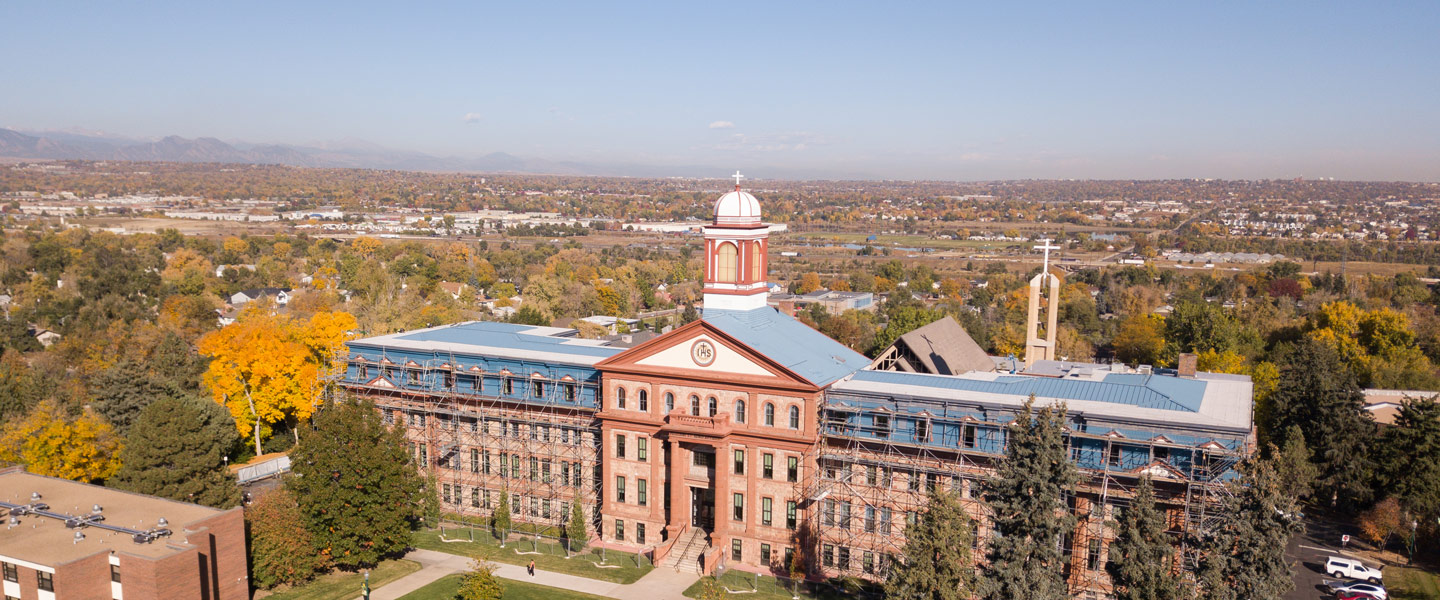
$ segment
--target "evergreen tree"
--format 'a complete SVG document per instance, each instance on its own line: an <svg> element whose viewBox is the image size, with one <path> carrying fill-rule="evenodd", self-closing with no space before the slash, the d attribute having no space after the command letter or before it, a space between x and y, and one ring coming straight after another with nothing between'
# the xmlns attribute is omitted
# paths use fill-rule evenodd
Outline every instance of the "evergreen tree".
<svg viewBox="0 0 1440 600"><path fill-rule="evenodd" d="M684 325L699 319L700 315L693 302L692 303L688 303L682 311L680 317L680 325Z"/></svg>
<svg viewBox="0 0 1440 600"><path fill-rule="evenodd" d="M1203 532L1206 536L1199 574L1202 600L1277 600L1293 588L1291 568L1284 555L1289 537L1302 529L1294 500L1284 494L1279 476L1271 461L1254 458L1240 467L1242 478L1230 484L1230 492L1219 513L1232 516L1214 531Z"/></svg>
<svg viewBox="0 0 1440 600"><path fill-rule="evenodd" d="M440 523L442 506L439 496L439 486L438 477L434 469L430 469L424 479L424 488L421 500L424 523L428 527L438 527ZM460 493L458 488L455 492L457 498Z"/></svg>
<svg viewBox="0 0 1440 600"><path fill-rule="evenodd" d="M938 486L931 489L925 510L913 525L905 529L906 544L903 551L904 561L894 567L884 586L887 597L920 600L962 600L970 598L974 594L973 565L970 554L972 544L970 519L952 494Z"/></svg>
<svg viewBox="0 0 1440 600"><path fill-rule="evenodd" d="M1166 523L1163 513L1156 508L1153 484L1148 476L1143 476L1140 480L1130 506L1124 510L1113 527L1117 530L1117 537L1110 545L1106 569L1112 579L1116 600L1179 600L1181 584L1171 568L1175 551L1166 532Z"/></svg>
<svg viewBox="0 0 1440 600"><path fill-rule="evenodd" d="M1387 450L1384 485L1401 503L1406 510L1425 523L1433 523L1440 514L1440 401L1435 397L1405 401L1394 422L1394 426L1386 429L1384 436L1384 446Z"/></svg>
<svg viewBox="0 0 1440 600"><path fill-rule="evenodd" d="M245 518L251 569L251 577L256 587L266 589L282 584L295 584L307 581L326 568L324 557L313 549L312 539L293 496L282 488L265 493L245 510Z"/></svg>
<svg viewBox="0 0 1440 600"><path fill-rule="evenodd" d="M327 405L312 419L313 430L303 437L291 454L294 476L286 484L294 494L318 550L342 567L353 569L377 564L381 558L401 552L409 546L411 528L421 516L419 512L424 485L407 451L403 428L390 428L384 424L372 401L360 397Z"/></svg>
<svg viewBox="0 0 1440 600"><path fill-rule="evenodd" d="M116 488L220 508L232 507L239 503L240 493L235 477L226 468L224 458L240 438L233 419L222 406L192 396L160 397L138 413L120 456L122 465L109 484Z"/></svg>
<svg viewBox="0 0 1440 600"><path fill-rule="evenodd" d="M1271 445L1269 452L1280 479L1283 493L1297 501L1310 497L1319 470L1313 462L1313 454L1306 445L1303 433L1297 426L1293 425L1284 433L1284 447L1279 449Z"/></svg>
<svg viewBox="0 0 1440 600"><path fill-rule="evenodd" d="M572 503L571 513L565 531L569 552L579 552L584 548L588 540L588 536L585 521L584 510L580 502L576 501Z"/></svg>
<svg viewBox="0 0 1440 600"><path fill-rule="evenodd" d="M455 596L456 600L500 600L503 596L503 588L501 583L494 573L494 569L490 564L477 561L469 572L462 577L460 587Z"/></svg>
<svg viewBox="0 0 1440 600"><path fill-rule="evenodd" d="M143 364L134 361L126 360L96 374L90 381L88 387L92 395L91 406L109 421L119 434L128 435L131 427L143 410L158 399L183 397L185 392L171 382L151 375Z"/></svg>
<svg viewBox="0 0 1440 600"><path fill-rule="evenodd" d="M1062 427L1065 419L1065 406L1048 406L1036 412L1032 394L1009 427L1006 454L995 472L984 484L984 500L992 512L995 535L989 542L988 569L978 586L980 597L989 600L1061 600L1069 597L1063 574L1065 562L1059 546L1063 534L1073 528L1075 518L1067 509L1064 496L1071 492L1079 477L1065 450Z"/></svg>
<svg viewBox="0 0 1440 600"><path fill-rule="evenodd" d="M1318 500L1354 504L1368 500L1371 463L1368 452L1376 426L1363 408L1363 395L1351 370L1338 353L1323 343L1305 339L1292 350L1282 366L1278 388L1271 396L1275 432L1290 432L1295 426L1305 435L1305 444L1313 453L1315 464L1320 468L1315 490ZM1283 448L1289 440L1277 440Z"/></svg>
<svg viewBox="0 0 1440 600"><path fill-rule="evenodd" d="M502 489L499 498L499 502L492 514L492 532L495 537L500 540L503 545L512 526L508 491Z"/></svg>

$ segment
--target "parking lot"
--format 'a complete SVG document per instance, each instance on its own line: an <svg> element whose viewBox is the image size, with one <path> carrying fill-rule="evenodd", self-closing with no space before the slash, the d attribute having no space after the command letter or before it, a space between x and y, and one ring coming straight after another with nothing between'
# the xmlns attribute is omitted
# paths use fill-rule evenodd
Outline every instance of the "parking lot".
<svg viewBox="0 0 1440 600"><path fill-rule="evenodd" d="M1341 536L1345 533L1355 533L1341 530L1331 523L1314 519L1307 519L1307 532L1293 537L1287 549L1287 558L1295 564L1294 578L1295 588L1285 596L1286 600L1313 600L1335 598L1327 584L1336 580L1323 572L1323 566L1328 556L1336 556L1360 558L1343 550L1341 546ZM1362 561L1371 566L1381 566L1369 561Z"/></svg>

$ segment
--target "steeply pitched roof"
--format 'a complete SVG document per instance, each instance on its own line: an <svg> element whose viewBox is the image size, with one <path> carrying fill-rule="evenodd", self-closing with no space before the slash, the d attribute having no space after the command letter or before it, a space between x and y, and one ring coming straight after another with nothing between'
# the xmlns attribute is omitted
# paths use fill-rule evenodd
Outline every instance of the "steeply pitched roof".
<svg viewBox="0 0 1440 600"><path fill-rule="evenodd" d="M725 333L819 387L823 387L869 365L869 359L810 327L770 307L744 311L705 309L702 319Z"/></svg>
<svg viewBox="0 0 1440 600"><path fill-rule="evenodd" d="M909 355L919 362L919 372L947 375L976 371L990 372L995 370L995 362L968 334L961 325L949 315L941 319L900 336L892 346L902 346L909 349Z"/></svg>

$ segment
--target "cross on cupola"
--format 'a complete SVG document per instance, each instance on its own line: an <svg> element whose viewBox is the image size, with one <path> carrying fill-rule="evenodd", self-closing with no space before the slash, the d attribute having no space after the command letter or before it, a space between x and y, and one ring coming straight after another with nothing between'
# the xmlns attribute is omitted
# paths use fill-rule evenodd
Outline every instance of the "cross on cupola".
<svg viewBox="0 0 1440 600"><path fill-rule="evenodd" d="M1061 247L1049 244L1054 240L1051 238L1045 238L1041 240L1042 244L1034 247L1035 250L1044 250L1044 256L1042 269L1042 273L1048 274L1049 255L1051 250L1057 250Z"/></svg>
<svg viewBox="0 0 1440 600"><path fill-rule="evenodd" d="M722 195L715 203L712 224L705 227L706 261L703 292L706 310L750 310L766 307L769 286L766 281L769 226L761 221L762 213L759 201L751 194L741 190L742 174L737 170L732 176L735 181L735 189Z"/></svg>
<svg viewBox="0 0 1440 600"><path fill-rule="evenodd" d="M738 192L741 186L741 180L744 176L738 170L731 176L735 178L735 190Z"/></svg>

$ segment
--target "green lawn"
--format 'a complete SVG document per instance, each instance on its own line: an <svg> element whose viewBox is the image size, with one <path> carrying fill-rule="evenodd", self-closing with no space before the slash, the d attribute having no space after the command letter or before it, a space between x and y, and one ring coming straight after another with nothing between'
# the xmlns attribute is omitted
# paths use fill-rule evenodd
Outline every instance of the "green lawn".
<svg viewBox="0 0 1440 600"><path fill-rule="evenodd" d="M502 597L507 600L602 600L603 597L530 583L499 578L504 590ZM453 600L458 590L462 577L461 573L447 576L402 597L401 600Z"/></svg>
<svg viewBox="0 0 1440 600"><path fill-rule="evenodd" d="M1440 578L1435 574L1412 568L1400 567L1385 568L1385 582L1391 598L1397 600L1440 600Z"/></svg>
<svg viewBox="0 0 1440 600"><path fill-rule="evenodd" d="M654 568L641 558L642 565L636 566L637 556L630 553L606 551L606 569L596 565L600 562L599 549L588 549L568 559L562 547L552 542L541 542L538 546L539 554L517 554L517 550L525 552L538 548L532 540L510 541L504 549L485 530L477 528L474 532L474 542L441 542L438 530L424 530L415 532L412 542L414 547L509 564L526 565L533 559L539 569L623 584L634 582ZM469 539L470 530L446 528L448 539Z"/></svg>
<svg viewBox="0 0 1440 600"><path fill-rule="evenodd" d="M793 596L783 581L768 575L757 575L743 571L729 570L722 575L718 582L724 587L735 592L747 592L742 594L733 594L728 597L747 600L790 600ZM844 591L834 585L807 583L797 596L803 600L835 600L856 598L856 594ZM683 592L685 596L691 598L699 598L706 582L715 579L711 577L703 577Z"/></svg>
<svg viewBox="0 0 1440 600"><path fill-rule="evenodd" d="M360 595L364 577L361 573L340 572L336 571L322 576L307 584L297 588L287 589L265 596L266 600L352 600ZM421 565L413 561L405 560L390 560L382 562L371 571L370 584L373 589L419 570Z"/></svg>

